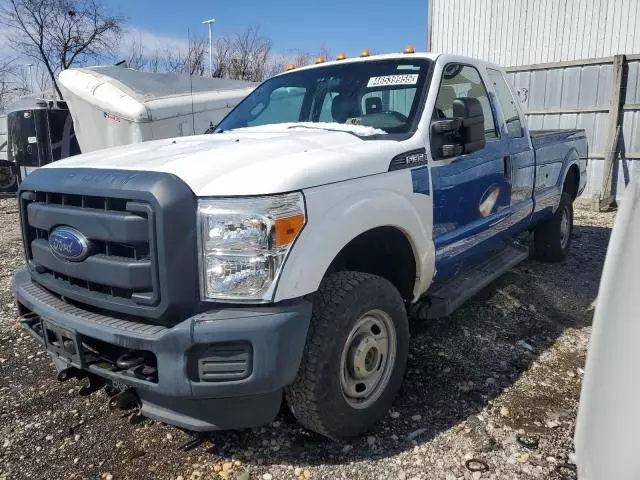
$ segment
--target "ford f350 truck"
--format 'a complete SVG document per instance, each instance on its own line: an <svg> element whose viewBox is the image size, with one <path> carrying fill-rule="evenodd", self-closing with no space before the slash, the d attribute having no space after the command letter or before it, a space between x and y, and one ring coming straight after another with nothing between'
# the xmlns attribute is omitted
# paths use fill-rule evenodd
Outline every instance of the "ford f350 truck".
<svg viewBox="0 0 640 480"><path fill-rule="evenodd" d="M587 146L583 130L530 131L500 67L470 58L409 50L405 53L344 59L291 70L265 81L224 119L212 134L142 143L82 155L41 168L26 179L18 195L27 266L14 275L14 289L23 327L47 347L58 370L58 379L85 378L84 394L105 386L138 399L143 415L195 431L250 427L270 422L284 400L302 425L331 438L361 435L388 411L403 379L409 346L408 318L447 317L458 305L529 254L516 240L522 233L533 232L536 257L559 262L568 255L572 229L572 203L585 187Z"/></svg>

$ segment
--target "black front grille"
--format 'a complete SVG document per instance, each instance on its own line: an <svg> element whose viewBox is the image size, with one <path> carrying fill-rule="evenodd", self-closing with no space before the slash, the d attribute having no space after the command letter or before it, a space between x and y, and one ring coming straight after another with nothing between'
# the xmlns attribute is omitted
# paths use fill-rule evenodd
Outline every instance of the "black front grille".
<svg viewBox="0 0 640 480"><path fill-rule="evenodd" d="M48 192L23 192L21 198L25 224L25 246L28 260L36 275L34 279L53 292L79 300L89 298L106 300L124 305L155 306L160 301L155 254L154 211L149 203L129 198L118 198ZM90 240L89 255L80 262L66 261L53 254L48 244L49 235L56 228L62 226L73 227Z"/></svg>
<svg viewBox="0 0 640 480"><path fill-rule="evenodd" d="M197 200L192 190L178 177L162 172L77 168L40 168L25 177L19 195L23 239L31 279L62 300L85 310L108 316L117 315L164 325L175 324L199 309L196 222ZM91 247L88 257L76 262L63 260L52 253L48 241L51 232L60 225L74 228L90 239Z"/></svg>

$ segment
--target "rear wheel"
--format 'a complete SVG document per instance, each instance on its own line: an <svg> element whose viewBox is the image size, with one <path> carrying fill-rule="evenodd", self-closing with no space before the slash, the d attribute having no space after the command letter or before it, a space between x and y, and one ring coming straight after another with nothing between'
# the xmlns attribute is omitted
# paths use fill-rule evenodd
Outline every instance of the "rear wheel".
<svg viewBox="0 0 640 480"><path fill-rule="evenodd" d="M406 311L401 295L390 282L378 276L357 272L339 272L329 276L323 281L315 298L310 329L300 369L294 382L286 391L287 403L298 420L306 427L321 434L336 439L354 437L364 433L383 417L391 405L403 379L408 353L409 335Z"/></svg>
<svg viewBox="0 0 640 480"><path fill-rule="evenodd" d="M536 227L534 231L534 244L535 254L538 259L551 262L558 262L564 260L567 256L569 252L571 235L573 228L573 208L571 196L566 192L562 192L560 203L553 217Z"/></svg>

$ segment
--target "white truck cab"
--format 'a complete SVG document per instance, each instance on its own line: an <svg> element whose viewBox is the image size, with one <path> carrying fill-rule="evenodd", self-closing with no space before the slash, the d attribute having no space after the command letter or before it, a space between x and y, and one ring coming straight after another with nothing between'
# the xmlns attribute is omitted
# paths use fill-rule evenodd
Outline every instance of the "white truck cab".
<svg viewBox="0 0 640 480"><path fill-rule="evenodd" d="M388 410L403 379L409 344L408 316L423 318L444 316L507 269L526 258L529 251L513 243L518 234L534 230L536 255L557 262L568 255L573 216L572 203L586 185L586 140L583 130L529 131L500 67L473 58L410 53L344 59L292 70L265 81L221 121L213 134L148 142L81 155L43 168L28 177L19 193L27 266L15 274L14 287L24 328L46 345L59 369L59 378L88 377L88 389L126 385L118 398L135 394L145 415L194 430L246 427L268 422L276 415L283 397L302 425L333 438L351 437L367 430Z"/></svg>

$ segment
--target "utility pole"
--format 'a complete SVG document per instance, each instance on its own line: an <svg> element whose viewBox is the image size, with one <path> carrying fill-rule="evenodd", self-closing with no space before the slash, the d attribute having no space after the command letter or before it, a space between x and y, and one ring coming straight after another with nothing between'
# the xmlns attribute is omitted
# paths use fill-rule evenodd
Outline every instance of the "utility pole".
<svg viewBox="0 0 640 480"><path fill-rule="evenodd" d="M29 63L31 64L25 64L26 67L28 67L29 77L29 85L30 93L33 93L33 85L32 68L33 64Z"/></svg>
<svg viewBox="0 0 640 480"><path fill-rule="evenodd" d="M207 24L208 26L209 44L209 76L213 78L212 65L212 24L215 23L215 19L211 18L202 22L203 24Z"/></svg>

